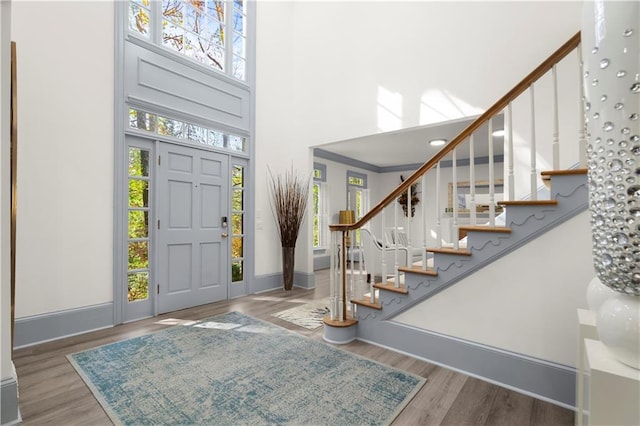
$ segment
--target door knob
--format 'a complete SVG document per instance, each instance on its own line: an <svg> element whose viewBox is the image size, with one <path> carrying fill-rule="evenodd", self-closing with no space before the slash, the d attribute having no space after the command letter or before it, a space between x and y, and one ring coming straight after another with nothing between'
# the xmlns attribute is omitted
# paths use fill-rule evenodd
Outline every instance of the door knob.
<svg viewBox="0 0 640 426"><path fill-rule="evenodd" d="M221 232L221 236L222 238L226 238L228 237L228 233L224 232L222 234Z"/></svg>

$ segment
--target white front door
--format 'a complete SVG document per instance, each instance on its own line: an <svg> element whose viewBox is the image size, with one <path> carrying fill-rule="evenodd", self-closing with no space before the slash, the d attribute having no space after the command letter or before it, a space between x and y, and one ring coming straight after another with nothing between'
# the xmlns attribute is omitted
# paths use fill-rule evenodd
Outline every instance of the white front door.
<svg viewBox="0 0 640 426"><path fill-rule="evenodd" d="M157 225L158 241L158 277L157 282L158 314L227 299L229 278L228 241L228 189L229 183L228 156L197 149L160 142L158 172L158 221Z"/></svg>

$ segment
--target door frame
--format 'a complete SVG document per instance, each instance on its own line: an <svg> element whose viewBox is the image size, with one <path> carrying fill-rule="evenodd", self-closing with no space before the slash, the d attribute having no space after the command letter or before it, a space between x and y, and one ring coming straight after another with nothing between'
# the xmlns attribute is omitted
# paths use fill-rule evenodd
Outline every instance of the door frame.
<svg viewBox="0 0 640 426"><path fill-rule="evenodd" d="M128 150L130 137L140 142L139 146L147 145L151 147L153 159L150 172L155 178L151 180L150 195L153 199L153 205L150 214L150 221L157 224L157 202L158 198L156 176L157 178L157 159L159 143L168 143L216 153L228 156L229 171L228 176L229 190L227 202L228 218L231 214L231 171L234 163L245 166L247 184L245 193L246 211L244 226L247 230L245 233L244 280L234 285L231 280L231 261L228 262L227 300L252 293L255 265L254 249L255 245L255 218L253 190L255 164L248 156L236 155L230 152L185 142L177 141L157 135L150 134L122 127L121 137L116 138L118 147L114 162L114 229L113 266L113 325L141 319L127 319L125 313L127 301L126 282L128 259L127 241L128 223L127 207L128 203ZM158 242L155 225L150 228L150 273L153 277L153 283L150 276L150 287L156 287ZM154 288L149 290L153 295L153 316L158 316L158 304ZM227 251L231 260L231 237L227 243Z"/></svg>

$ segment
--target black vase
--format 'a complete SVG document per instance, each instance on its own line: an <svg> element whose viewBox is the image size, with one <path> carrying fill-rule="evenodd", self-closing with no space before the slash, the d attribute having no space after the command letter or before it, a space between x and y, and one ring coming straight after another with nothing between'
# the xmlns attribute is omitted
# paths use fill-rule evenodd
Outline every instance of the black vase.
<svg viewBox="0 0 640 426"><path fill-rule="evenodd" d="M282 259L283 281L283 286L284 290L289 291L293 288L294 269L295 251L295 247L282 247Z"/></svg>

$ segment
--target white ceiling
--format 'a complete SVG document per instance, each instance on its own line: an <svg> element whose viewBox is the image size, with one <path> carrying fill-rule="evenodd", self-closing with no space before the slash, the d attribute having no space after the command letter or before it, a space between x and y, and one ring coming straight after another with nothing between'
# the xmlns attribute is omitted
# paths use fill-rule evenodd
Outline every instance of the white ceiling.
<svg viewBox="0 0 640 426"><path fill-rule="evenodd" d="M365 136L318 146L314 147L330 153L368 164L378 168L395 167L403 165L412 165L424 163L442 148L429 146L430 139L444 138L450 141L478 117L469 117L440 123ZM474 135L475 157L488 157L488 132L486 123ZM503 155L502 137L495 137L494 142L494 155ZM493 118L493 130L503 129L503 115ZM468 158L468 144L463 144L463 147L457 151L458 158Z"/></svg>

